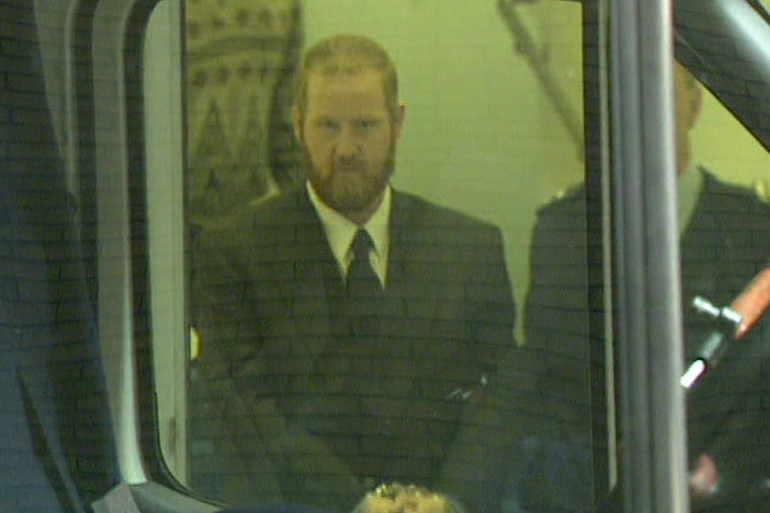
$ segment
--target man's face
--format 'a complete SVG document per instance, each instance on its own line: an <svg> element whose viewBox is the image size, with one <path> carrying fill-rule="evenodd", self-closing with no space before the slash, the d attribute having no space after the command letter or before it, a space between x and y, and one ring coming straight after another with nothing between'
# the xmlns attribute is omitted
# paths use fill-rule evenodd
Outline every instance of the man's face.
<svg viewBox="0 0 770 513"><path fill-rule="evenodd" d="M305 112L294 112L294 127L303 149L307 177L322 200L329 206L359 224L364 223L379 205L394 169L396 143L400 133L403 116L402 108L395 120L391 119L386 104L383 84L380 75L373 71L366 71L352 75L325 75L317 73L310 75L306 90Z"/></svg>

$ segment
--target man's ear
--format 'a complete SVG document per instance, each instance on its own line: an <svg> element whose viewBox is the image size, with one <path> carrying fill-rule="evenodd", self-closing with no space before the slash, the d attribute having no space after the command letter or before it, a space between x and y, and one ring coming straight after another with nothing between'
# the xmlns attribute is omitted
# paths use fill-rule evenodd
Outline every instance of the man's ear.
<svg viewBox="0 0 770 513"><path fill-rule="evenodd" d="M303 129L303 116L301 111L297 105L292 108L292 122L294 134L298 141L302 141L304 136Z"/></svg>
<svg viewBox="0 0 770 513"><path fill-rule="evenodd" d="M394 131L397 140L399 138L403 128L406 112L406 104L402 101L398 106L396 115L396 119L394 121Z"/></svg>
<svg viewBox="0 0 770 513"><path fill-rule="evenodd" d="M696 123L701 111L703 100L703 92L701 87L697 84L693 88L689 99L690 103L690 113L689 128L693 128Z"/></svg>

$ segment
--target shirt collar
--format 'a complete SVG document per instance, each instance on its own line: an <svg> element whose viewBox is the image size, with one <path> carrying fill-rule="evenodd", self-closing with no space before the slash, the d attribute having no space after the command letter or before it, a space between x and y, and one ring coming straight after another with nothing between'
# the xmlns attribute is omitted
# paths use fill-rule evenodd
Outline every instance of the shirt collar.
<svg viewBox="0 0 770 513"><path fill-rule="evenodd" d="M357 230L364 227L369 233L374 245L374 252L377 259L381 262L386 262L389 246L388 226L392 199L392 192L389 185L386 189L381 204L364 226L360 227L324 203L320 198L308 180L306 186L310 199L319 217L331 249L344 274L352 257L349 252L350 246Z"/></svg>

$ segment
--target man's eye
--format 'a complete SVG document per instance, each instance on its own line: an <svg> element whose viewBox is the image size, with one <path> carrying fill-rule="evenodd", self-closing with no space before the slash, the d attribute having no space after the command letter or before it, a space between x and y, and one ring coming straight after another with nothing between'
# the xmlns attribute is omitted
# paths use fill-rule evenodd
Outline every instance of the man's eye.
<svg viewBox="0 0 770 513"><path fill-rule="evenodd" d="M379 124L380 123L376 120L361 120L358 124L359 129L365 131L372 130L376 128Z"/></svg>
<svg viewBox="0 0 770 513"><path fill-rule="evenodd" d="M331 132L334 131L338 130L339 126L336 122L329 120L322 120L317 123L318 128L322 129L322 130Z"/></svg>

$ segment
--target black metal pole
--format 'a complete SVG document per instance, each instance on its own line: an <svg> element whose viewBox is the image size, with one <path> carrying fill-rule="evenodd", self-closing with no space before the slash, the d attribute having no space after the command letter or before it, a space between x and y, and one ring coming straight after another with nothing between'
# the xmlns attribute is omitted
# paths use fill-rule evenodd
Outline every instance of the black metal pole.
<svg viewBox="0 0 770 513"><path fill-rule="evenodd" d="M621 477L626 512L676 513L688 510L684 397L679 381L682 371L682 347L676 181L671 8L670 0L616 0L609 3L613 208L618 316L616 341L619 345L621 385L621 432L622 440Z"/></svg>

